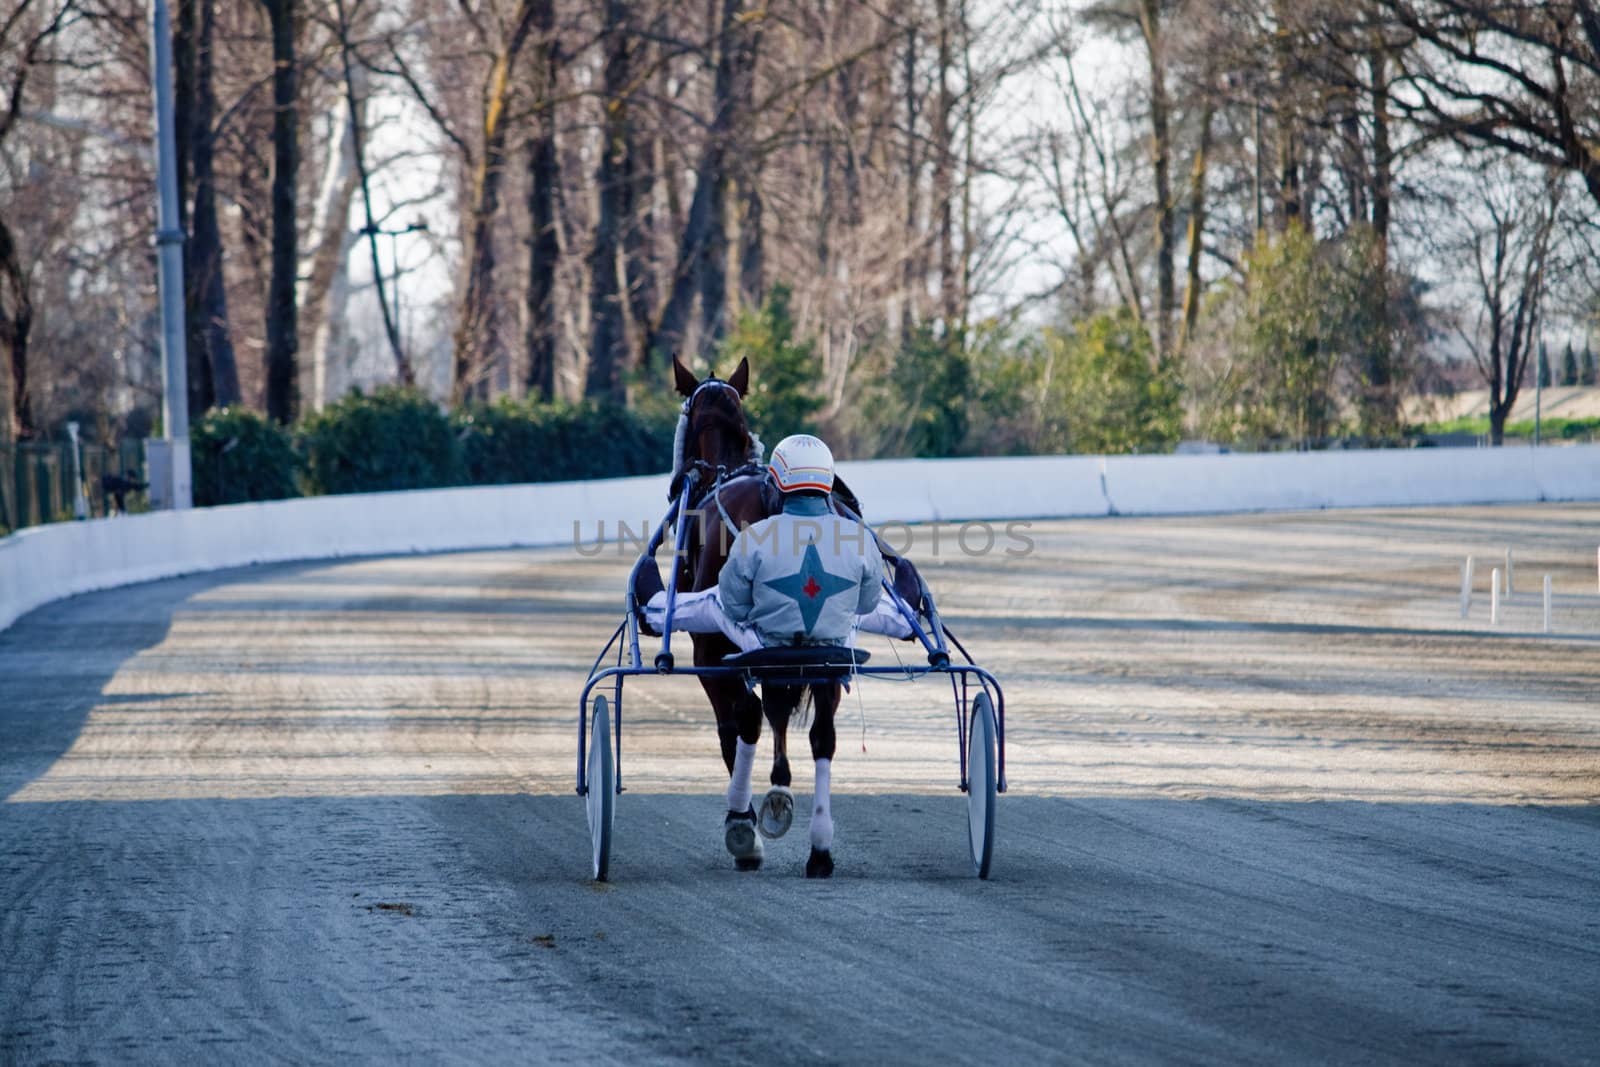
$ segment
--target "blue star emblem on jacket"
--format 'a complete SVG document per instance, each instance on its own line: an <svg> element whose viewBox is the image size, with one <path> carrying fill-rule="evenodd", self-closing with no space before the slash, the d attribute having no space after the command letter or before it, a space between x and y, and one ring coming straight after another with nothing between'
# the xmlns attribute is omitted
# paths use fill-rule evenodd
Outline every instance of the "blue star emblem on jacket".
<svg viewBox="0 0 1600 1067"><path fill-rule="evenodd" d="M855 588L856 583L828 572L824 569L815 542L807 545L799 570L794 574L762 583L780 594L792 598L800 611L806 633L810 633L826 601L834 595Z"/></svg>

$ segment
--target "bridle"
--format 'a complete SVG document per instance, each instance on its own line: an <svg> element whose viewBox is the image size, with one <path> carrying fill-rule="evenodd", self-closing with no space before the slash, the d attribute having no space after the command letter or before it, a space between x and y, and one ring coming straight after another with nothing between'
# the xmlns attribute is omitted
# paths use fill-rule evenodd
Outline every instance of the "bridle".
<svg viewBox="0 0 1600 1067"><path fill-rule="evenodd" d="M744 435L748 440L749 432L742 414L742 398L731 384L713 376L703 380L683 403L682 414L687 423L686 431L692 435L696 428L695 423L697 415L694 404L707 389L720 388L731 396L734 411L739 412L737 418L722 411L713 410L705 413L700 413L699 417L722 423Z"/></svg>
<svg viewBox="0 0 1600 1067"><path fill-rule="evenodd" d="M714 478L718 480L732 475L725 464L719 466L708 457L698 456L691 459L687 454L692 442L697 447L699 434L710 426L721 426L742 438L742 448L747 454L756 441L743 416L741 396L731 384L712 376L701 382L681 406L674 442L674 481L692 467L700 471L702 485L709 486ZM725 390L732 410L700 410L699 402L703 394L712 389ZM751 464L746 460L737 469L742 473Z"/></svg>
<svg viewBox="0 0 1600 1067"><path fill-rule="evenodd" d="M700 382L681 407L675 442L675 472L672 489L675 494L682 478L691 468L699 473L698 487L691 496L690 507L696 507L709 495L713 500L727 530L738 530L722 501L721 488L732 479L747 476L764 476L765 470L761 463L750 458L750 453L761 446L743 418L742 398L736 389L726 381L711 376ZM741 435L745 455L739 465L732 468L703 457L688 458L687 451L691 440L696 440L706 425L720 425ZM732 410L698 411L696 406L702 394L715 387L725 390L732 402Z"/></svg>

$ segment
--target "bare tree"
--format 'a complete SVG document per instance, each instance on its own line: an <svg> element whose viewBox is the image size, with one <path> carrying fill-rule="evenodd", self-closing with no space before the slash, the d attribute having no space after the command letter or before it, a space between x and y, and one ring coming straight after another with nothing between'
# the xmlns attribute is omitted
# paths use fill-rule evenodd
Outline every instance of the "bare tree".
<svg viewBox="0 0 1600 1067"><path fill-rule="evenodd" d="M1472 355L1482 379L1488 389L1491 445L1502 445L1506 419L1515 404L1529 363L1536 350L1551 266L1555 232L1565 182L1560 171L1548 172L1538 184L1515 175L1517 164L1504 164L1484 170L1473 182L1472 195L1461 204L1469 227L1455 246L1471 263L1475 307L1458 322L1455 330Z"/></svg>
<svg viewBox="0 0 1600 1067"><path fill-rule="evenodd" d="M1395 109L1441 136L1514 154L1539 166L1560 168L1579 174L1595 203L1600 203L1600 4L1593 0L1555 0L1546 3L1510 4L1489 0L1374 0L1378 13L1397 30L1410 34L1419 45L1402 53L1403 79L1392 98Z"/></svg>

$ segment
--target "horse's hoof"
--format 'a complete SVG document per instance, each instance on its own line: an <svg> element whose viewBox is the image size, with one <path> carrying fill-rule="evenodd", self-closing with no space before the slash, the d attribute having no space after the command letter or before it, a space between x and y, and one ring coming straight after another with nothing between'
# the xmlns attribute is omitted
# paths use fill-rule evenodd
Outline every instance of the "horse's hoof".
<svg viewBox="0 0 1600 1067"><path fill-rule="evenodd" d="M784 836L790 828L793 820L794 810L793 796L789 788L784 786L772 786L764 797L759 814L758 829L761 836L769 840L775 840Z"/></svg>
<svg viewBox="0 0 1600 1067"><path fill-rule="evenodd" d="M725 846L734 859L739 870L754 870L761 866L763 851L762 843L756 829L756 819L753 809L743 813L730 812L725 816L724 831Z"/></svg>
<svg viewBox="0 0 1600 1067"><path fill-rule="evenodd" d="M808 878L830 878L834 870L834 866L830 851L818 849L813 847L806 863L804 875Z"/></svg>

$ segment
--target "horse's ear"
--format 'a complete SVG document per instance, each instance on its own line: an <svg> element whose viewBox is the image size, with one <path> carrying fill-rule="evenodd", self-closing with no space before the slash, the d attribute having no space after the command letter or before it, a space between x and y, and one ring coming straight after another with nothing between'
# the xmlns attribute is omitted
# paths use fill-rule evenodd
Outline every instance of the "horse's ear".
<svg viewBox="0 0 1600 1067"><path fill-rule="evenodd" d="M740 363L727 380L728 384L734 388L742 398L747 392L749 373L748 357L741 359Z"/></svg>
<svg viewBox="0 0 1600 1067"><path fill-rule="evenodd" d="M690 370L682 364L678 356L674 353L673 360L673 367L677 391L683 396L687 398L693 395L698 386L698 381Z"/></svg>

